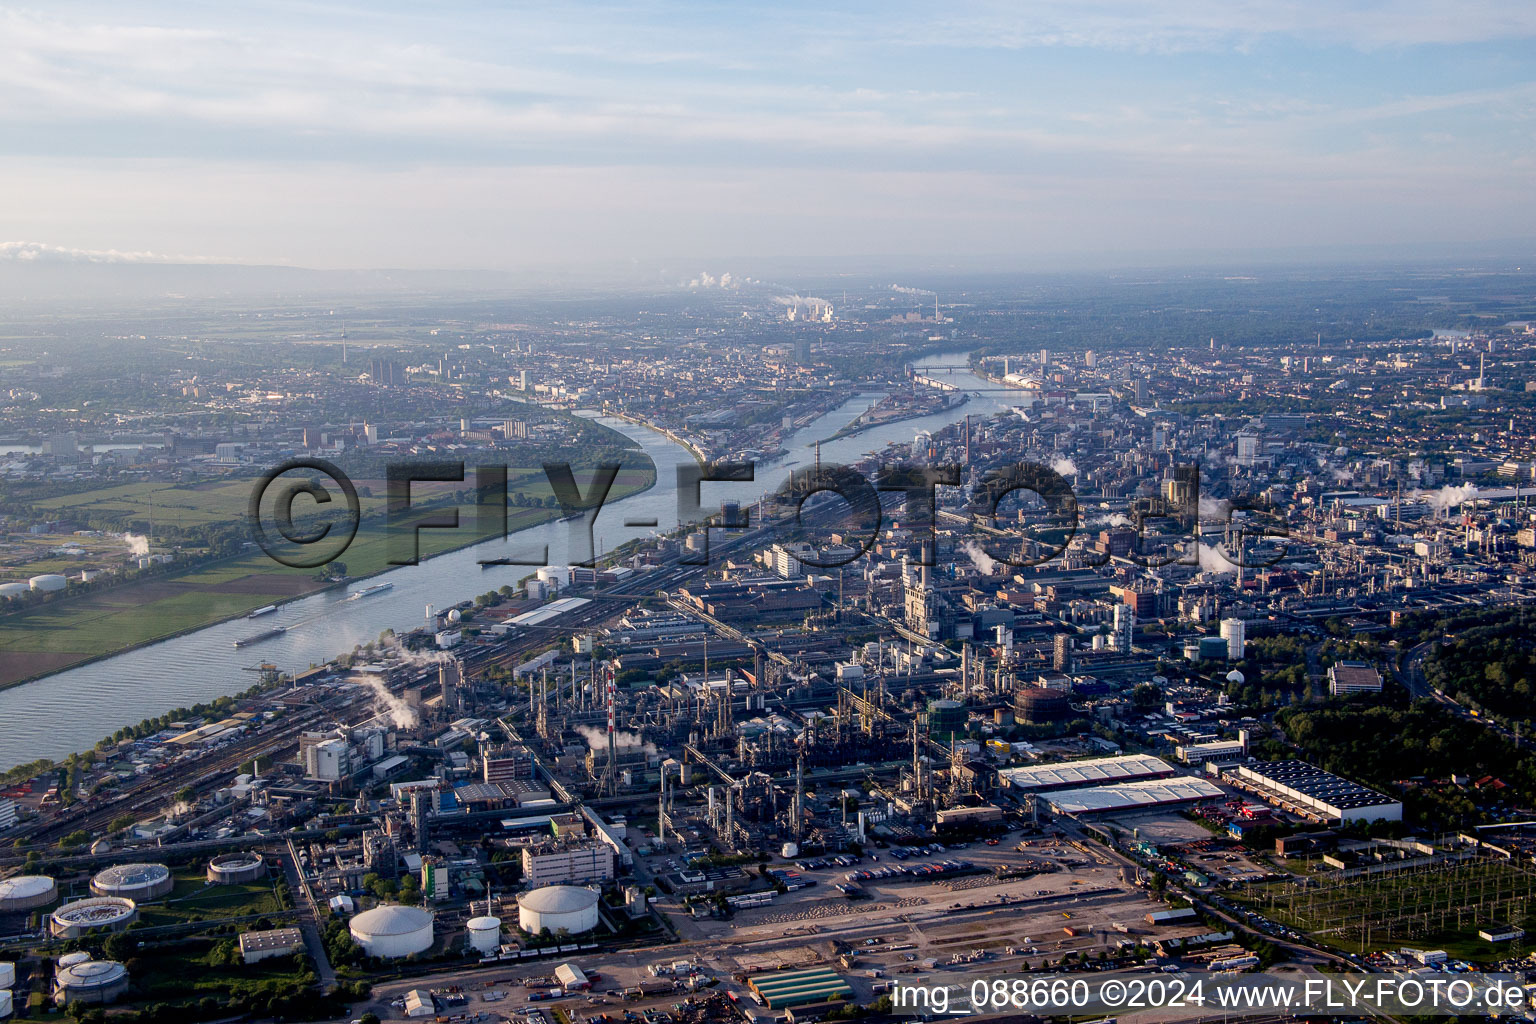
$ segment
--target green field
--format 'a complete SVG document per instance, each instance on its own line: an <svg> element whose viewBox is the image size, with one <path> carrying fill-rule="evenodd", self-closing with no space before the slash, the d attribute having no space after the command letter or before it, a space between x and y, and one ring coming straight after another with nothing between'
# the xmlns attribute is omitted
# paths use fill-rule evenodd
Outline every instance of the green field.
<svg viewBox="0 0 1536 1024"><path fill-rule="evenodd" d="M286 909L276 892L273 879L248 884L212 885L207 883L204 871L176 871L174 891L162 899L140 906L139 923L145 927L215 921L254 915L278 914ZM255 925L244 925L241 930L248 930Z"/></svg>
<svg viewBox="0 0 1536 1024"><path fill-rule="evenodd" d="M170 573L154 575L0 617L0 689L96 658L245 614L264 605L297 598L325 588L315 569L289 569L255 548L248 553ZM145 483L111 487L37 503L66 515L72 510L93 509L147 516L152 503L156 523L188 525L243 522L252 485L249 479L183 487ZM383 495L383 481L358 481L363 519L355 540L340 558L353 580L387 570L391 554L400 552L400 539L386 532L383 497L365 497L365 487ZM473 507L461 507L459 530L424 530L419 533L422 558L442 553L478 542ZM621 470L609 496L611 501L648 488L654 481L653 467ZM508 530L514 531L559 517L559 509L512 506L508 508ZM541 474L510 486L531 499L542 499L552 494ZM434 497L430 486L413 486L413 503L428 513L448 499ZM586 486L586 474L578 474L578 485Z"/></svg>

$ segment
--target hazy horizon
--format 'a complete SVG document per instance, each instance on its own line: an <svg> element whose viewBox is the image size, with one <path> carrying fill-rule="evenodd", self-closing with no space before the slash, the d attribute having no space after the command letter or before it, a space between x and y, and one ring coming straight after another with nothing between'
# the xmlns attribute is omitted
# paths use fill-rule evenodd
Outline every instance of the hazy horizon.
<svg viewBox="0 0 1536 1024"><path fill-rule="evenodd" d="M0 122L8 142L0 158L0 241L166 260L302 267L511 270L639 265L648 273L700 274L699 260L758 261L762 267L1019 269L1116 267L1228 257L1402 249L1419 255L1528 250L1536 232L1530 136L1536 10L1495 3L1465 4L1446 14L1425 3L1331 7L1260 1L1236 6L1193 0L1151 12L1132 4L957 5L936 14L918 8L733 10L683 4L370 9L285 3L238 9L80 4L0 8Z"/></svg>

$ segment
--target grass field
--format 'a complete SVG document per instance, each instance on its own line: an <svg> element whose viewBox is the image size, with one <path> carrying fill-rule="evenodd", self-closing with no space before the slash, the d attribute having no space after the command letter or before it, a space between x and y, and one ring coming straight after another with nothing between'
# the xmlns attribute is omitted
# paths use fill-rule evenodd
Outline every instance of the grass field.
<svg viewBox="0 0 1536 1024"><path fill-rule="evenodd" d="M219 920L254 915L275 914L285 910L275 891L272 879L249 884L209 885L203 871L176 871L174 889L167 897L140 906L139 921L146 926L166 925Z"/></svg>
<svg viewBox="0 0 1536 1024"><path fill-rule="evenodd" d="M154 576L0 618L0 689L96 658L245 614L263 605L304 596L324 588L313 569L295 569L279 565L258 549L244 555L166 575ZM202 522L242 522L252 484L247 480L183 488L162 484L132 484L41 502L64 513L81 508L148 511L153 501L157 523L172 522L177 514ZM384 493L383 481L358 481L363 520L356 539L341 557L351 578L364 577L390 568L389 559L400 543L385 531L384 499L360 496L372 482L375 495ZM460 529L420 531L420 554L426 558L475 543L474 508L460 508ZM623 469L612 487L610 501L649 487L654 481L653 469ZM508 510L508 530L519 530L558 517L559 510L511 506ZM530 498L543 498L551 493L542 476L519 487ZM413 487L413 503L431 501L430 489Z"/></svg>

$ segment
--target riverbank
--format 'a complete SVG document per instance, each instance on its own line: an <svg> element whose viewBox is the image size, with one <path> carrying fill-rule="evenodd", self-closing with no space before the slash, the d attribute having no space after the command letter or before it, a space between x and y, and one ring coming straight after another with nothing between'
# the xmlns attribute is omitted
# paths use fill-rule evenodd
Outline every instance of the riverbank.
<svg viewBox="0 0 1536 1024"><path fill-rule="evenodd" d="M0 691L44 680L55 674L237 620L266 605L284 606L399 569L388 562L389 535L383 518L369 517L341 561L358 570L339 582L316 581L312 571L279 568L262 552L246 552L220 561L192 566L184 573L158 576L17 613L0 621ZM420 533L421 558L424 562L492 539L466 531L431 530ZM615 482L609 501L618 501L651 489L656 484L657 468L647 458L645 467L626 468ZM508 536L558 520L563 513L557 508L512 507L508 511ZM278 618L263 617L262 623L278 623Z"/></svg>

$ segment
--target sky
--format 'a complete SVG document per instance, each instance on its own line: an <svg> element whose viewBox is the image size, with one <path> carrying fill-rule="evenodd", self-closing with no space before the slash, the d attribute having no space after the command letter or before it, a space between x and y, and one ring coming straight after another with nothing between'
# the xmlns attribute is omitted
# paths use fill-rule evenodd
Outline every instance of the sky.
<svg viewBox="0 0 1536 1024"><path fill-rule="evenodd" d="M1154 253L1473 245L1536 238L1536 5L1520 1L1180 0L823 5L420 3L0 3L0 244L0 257L214 260L315 267L522 268L626 264L751 273L755 264L860 271L888 261L989 269L1123 262Z"/></svg>

